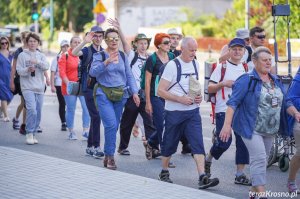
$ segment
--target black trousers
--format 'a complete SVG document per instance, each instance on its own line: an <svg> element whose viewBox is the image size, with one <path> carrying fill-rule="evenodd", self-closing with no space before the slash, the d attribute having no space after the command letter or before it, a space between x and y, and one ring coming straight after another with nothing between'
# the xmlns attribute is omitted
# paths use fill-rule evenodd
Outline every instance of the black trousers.
<svg viewBox="0 0 300 199"><path fill-rule="evenodd" d="M145 108L145 102L141 102L139 107L136 106L132 97L131 98L130 97L125 105L125 107L124 112L123 112L120 125L120 140L119 149L123 150L127 148L128 147L131 135L131 132L136 120L139 113L142 116L144 125L146 139L148 139L156 130L153 124L152 118L146 113Z"/></svg>
<svg viewBox="0 0 300 199"><path fill-rule="evenodd" d="M66 106L64 98L61 91L61 86L55 86L56 90L56 93L59 104L59 114L61 122L62 123L66 123L66 119L65 115L66 111Z"/></svg>

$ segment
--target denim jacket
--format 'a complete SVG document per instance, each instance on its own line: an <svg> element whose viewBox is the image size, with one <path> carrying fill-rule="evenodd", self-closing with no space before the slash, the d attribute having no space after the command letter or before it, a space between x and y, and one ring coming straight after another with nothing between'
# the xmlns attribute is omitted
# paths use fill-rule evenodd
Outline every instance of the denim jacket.
<svg viewBox="0 0 300 199"><path fill-rule="evenodd" d="M230 98L226 104L235 110L232 123L232 127L234 131L244 138L251 139L255 128L256 119L257 115L260 96L261 95L262 83L263 83L255 69L254 68L251 72L244 74L237 79L234 84L232 88L232 94ZM283 134L287 134L286 108L285 97L284 97L282 102L280 122L280 130ZM284 93L283 86L278 77L269 73L270 78L274 81L275 85L279 86L282 92Z"/></svg>
<svg viewBox="0 0 300 199"><path fill-rule="evenodd" d="M287 104L292 105L299 111L300 111L300 75L300 68L299 66L298 71L293 80L287 93ZM288 118L288 123L289 135L291 135L293 134L292 130L293 132L294 121L295 121L294 117L293 117L289 115Z"/></svg>

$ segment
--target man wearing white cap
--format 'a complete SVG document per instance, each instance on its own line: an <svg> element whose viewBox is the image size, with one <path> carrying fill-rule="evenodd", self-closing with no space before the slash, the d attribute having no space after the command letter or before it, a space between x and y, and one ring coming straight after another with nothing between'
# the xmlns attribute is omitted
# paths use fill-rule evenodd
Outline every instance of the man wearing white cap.
<svg viewBox="0 0 300 199"><path fill-rule="evenodd" d="M246 49L241 61L242 62L247 62L247 61L249 54L248 50L249 51L247 47L248 47L250 43L249 38L249 30L244 28L243 28L236 30L236 38L239 38L244 40L246 45ZM221 51L221 55L219 59L219 62L223 62L229 59L230 58L228 45L224 45Z"/></svg>
<svg viewBox="0 0 300 199"><path fill-rule="evenodd" d="M179 50L175 49L178 47L179 43L183 36L182 34L178 32L176 28L172 28L168 30L167 34L171 35L170 36L170 40L171 44L170 51L171 52L175 55L175 57L179 56L181 54L181 50Z"/></svg>
<svg viewBox="0 0 300 199"><path fill-rule="evenodd" d="M171 41L170 52L173 53L176 57L180 56L182 51L175 48L179 47L178 46L180 41L183 37L183 35L175 28L170 28L167 33L170 35L170 43ZM182 154L186 154L191 153L191 150L187 140L185 136L186 135L183 135L180 141L182 142L182 150L181 152Z"/></svg>

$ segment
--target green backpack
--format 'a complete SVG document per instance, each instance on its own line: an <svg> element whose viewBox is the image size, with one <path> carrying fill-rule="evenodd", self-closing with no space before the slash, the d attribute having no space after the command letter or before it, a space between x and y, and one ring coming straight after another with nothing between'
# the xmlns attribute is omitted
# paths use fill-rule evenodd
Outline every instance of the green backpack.
<svg viewBox="0 0 300 199"><path fill-rule="evenodd" d="M145 90L145 79L146 69L145 65L146 67L146 61L141 70L141 84L140 82L141 89ZM154 67L156 64L157 59L157 55L155 51L148 59L150 58L152 61L152 66ZM175 57L175 56L172 52L168 52L169 61L173 60ZM157 80L157 84L159 79L160 74L159 75L158 74L156 78Z"/></svg>

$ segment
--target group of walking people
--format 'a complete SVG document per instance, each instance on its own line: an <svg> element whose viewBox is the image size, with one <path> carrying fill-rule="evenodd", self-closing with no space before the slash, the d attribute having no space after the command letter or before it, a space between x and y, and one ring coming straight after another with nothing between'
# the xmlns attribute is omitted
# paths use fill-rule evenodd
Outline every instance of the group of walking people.
<svg viewBox="0 0 300 199"><path fill-rule="evenodd" d="M216 129L214 134L213 144L207 154L204 148L201 117L199 106L202 101L201 87L199 83L199 64L196 58L198 46L197 41L191 37L185 37L175 29L171 29L166 33L157 33L154 38L155 53L150 54L148 50L151 40L144 33L137 34L131 45L128 44L117 19L109 19L108 21L112 27L104 31L101 27L95 26L85 35L83 41L76 35L69 41L63 40L60 44L61 50L53 60L51 66L51 79L45 72L50 67L43 53L37 49L40 39L37 34L29 32L22 34L24 46L13 55L9 53L9 41L1 37L0 66L4 72L0 76L0 98L4 121L9 121L6 107L12 99L13 93L19 93L23 97L13 122L14 128L19 128L18 119L23 108L26 109L25 131L27 144L38 144L36 133L40 130L41 113L46 80L51 86L51 91L56 92L59 103L59 113L62 131L69 130L69 140L77 140L74 124L77 97L82 108L82 137L87 140L86 154L98 158L104 157L103 162L104 167L114 170L118 168L114 157L116 151L121 155L131 155L128 149L132 129L136 126L142 129L141 120L143 121L145 155L148 160L161 156L162 164L159 180L171 183L169 168L177 167L170 159L176 151L180 140L182 144L181 154L191 154L195 161L198 174L198 185L200 190L219 185L219 178L211 178L211 166L229 147L232 141L232 129L236 139L236 170L234 183L250 186L252 191L262 198L265 192L267 159L275 135L279 132L294 136L298 150L292 159L288 181L288 192L299 192L295 179L300 166L300 96L299 89L300 68L286 94L278 76L275 74L270 50L263 46L266 37L264 29L256 26L250 30L239 28L235 37L222 50L220 62L211 74L207 91L216 98L215 107ZM104 128L104 152L100 146L100 124L102 120ZM79 84L79 90L75 95L71 91L75 84ZM116 140L118 130L120 130L120 142L117 149ZM246 175L244 170L249 163L250 179ZM107 45L105 49L101 46L103 39Z"/></svg>

